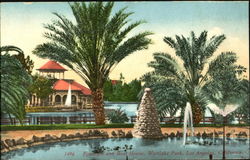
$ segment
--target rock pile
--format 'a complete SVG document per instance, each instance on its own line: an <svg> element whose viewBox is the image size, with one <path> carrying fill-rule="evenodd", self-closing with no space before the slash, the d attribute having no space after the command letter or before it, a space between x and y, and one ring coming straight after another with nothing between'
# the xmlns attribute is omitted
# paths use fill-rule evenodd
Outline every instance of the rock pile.
<svg viewBox="0 0 250 160"><path fill-rule="evenodd" d="M150 88L146 88L140 104L136 121L133 132L133 136L135 137L144 138L155 138L155 139L159 138L163 138L163 135L161 131L160 124L158 117L157 111L156 109L156 105L152 96Z"/></svg>

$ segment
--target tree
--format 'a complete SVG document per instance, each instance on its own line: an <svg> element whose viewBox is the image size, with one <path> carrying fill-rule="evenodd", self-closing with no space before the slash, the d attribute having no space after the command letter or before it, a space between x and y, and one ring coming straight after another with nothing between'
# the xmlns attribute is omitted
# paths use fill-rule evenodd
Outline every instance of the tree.
<svg viewBox="0 0 250 160"><path fill-rule="evenodd" d="M104 84L104 100L109 101L111 101L113 96L113 85L110 79L108 78Z"/></svg>
<svg viewBox="0 0 250 160"><path fill-rule="evenodd" d="M12 51L18 52L22 52L23 51L19 48L14 46L4 46L2 47L1 48L1 99L1 113L7 113L12 121L11 117L11 113L13 115L19 120L20 124L22 124L22 121L25 117L25 109L24 105L26 104L29 97L29 93L27 89L27 88L32 82L31 76L24 70L20 62L15 58L8 53Z"/></svg>
<svg viewBox="0 0 250 160"><path fill-rule="evenodd" d="M34 67L34 63L30 58L30 56L28 56L25 58L24 52L19 48L15 46L9 45L10 46L5 46L1 47L1 52L5 52L6 54L10 52L17 52L17 54L11 55L14 57L20 62L23 67L28 73L29 74L31 75L33 67Z"/></svg>
<svg viewBox="0 0 250 160"><path fill-rule="evenodd" d="M129 90L129 94L126 96L130 97L128 98L130 102L135 102L139 101L138 95L140 92L142 88L141 83L141 81L136 79L132 80L129 84L128 82Z"/></svg>
<svg viewBox="0 0 250 160"><path fill-rule="evenodd" d="M155 97L163 99L167 97L174 100L173 97L182 98L178 100L183 101L190 102L192 108L194 123L199 123L202 119L207 101L207 94L216 94L220 91L216 88L211 86L217 86L214 84L219 84L218 81L225 81L225 79L220 79L218 75L223 75L221 76L229 75L229 70L234 72L231 74L241 74L247 70L242 66L234 64L237 60L236 54L232 52L224 52L214 58L212 57L218 47L225 39L225 35L214 36L208 40L207 36L207 31L203 31L198 38L195 35L193 31L188 39L183 36L176 36L176 40L166 36L163 41L175 50L175 54L181 61L180 63L168 53L154 53L154 61L149 63L149 67L153 67L154 71L146 74L142 78L145 82L150 77L154 78L154 81L149 82L151 86L160 87L159 84L165 82L166 86L160 90L165 90L163 93L159 91ZM161 110L165 110L179 104L176 102L172 104L170 103L162 104ZM186 103L180 102L183 106ZM236 81L232 81L233 84Z"/></svg>
<svg viewBox="0 0 250 160"><path fill-rule="evenodd" d="M27 73L31 75L32 71L34 67L34 63L30 58L30 56L25 57L23 52L19 52L17 55L13 55L15 58L19 60L23 67L27 72Z"/></svg>
<svg viewBox="0 0 250 160"><path fill-rule="evenodd" d="M45 28L50 30L43 35L51 42L44 43L37 46L33 52L36 55L43 58L48 58L59 62L67 66L77 73L86 83L92 92L93 100L93 110L95 114L95 121L97 125L105 124L105 119L103 103L103 86L110 73L119 62L132 53L136 51L142 50L147 48L151 41L147 36L151 35L151 32L141 32L131 37L127 37L128 33L138 26L143 23L143 21L139 21L129 24L128 18L133 12L125 12L126 8L121 9L112 16L111 13L114 3L115 2L109 2L105 3L101 2L91 2L87 4L83 2L80 3L76 2L70 4L76 23L57 13L53 13L59 20L54 20L52 24L45 25Z"/></svg>
<svg viewBox="0 0 250 160"><path fill-rule="evenodd" d="M120 78L117 82L116 80L116 84L112 84L111 80L109 79L105 82L104 87L104 100L118 102L137 102L138 100L138 95L141 90L141 81L137 80L138 79L133 80L129 83L128 84L123 81L124 79L124 78L121 73L120 76Z"/></svg>
<svg viewBox="0 0 250 160"><path fill-rule="evenodd" d="M33 77L33 81L34 81L32 85L29 87L29 91L32 93L36 94L37 97L40 98L42 103L40 104L43 106L45 105L45 101L49 96L50 95L54 92L53 87L54 81L50 79L49 79L46 77L38 75L34 75Z"/></svg>

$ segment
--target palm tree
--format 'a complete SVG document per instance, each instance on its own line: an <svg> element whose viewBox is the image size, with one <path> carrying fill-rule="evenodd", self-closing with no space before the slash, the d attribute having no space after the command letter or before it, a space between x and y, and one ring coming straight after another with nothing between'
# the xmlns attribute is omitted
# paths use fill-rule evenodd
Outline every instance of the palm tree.
<svg viewBox="0 0 250 160"><path fill-rule="evenodd" d="M149 66L154 68L154 71L145 75L141 80L148 81L149 77L154 78L154 80L145 84L153 86L156 88L157 84L164 82L167 83L160 90L165 90L164 94L158 93L155 97L162 99L164 98L173 99L174 94L181 102L180 97L184 101L190 102L194 116L194 122L198 123L201 121L204 110L204 105L208 99L206 95L209 94L218 94L219 91L215 84L219 85L224 83L217 83L220 81L225 81L220 75L224 76L229 74L240 75L247 70L243 67L235 64L237 60L236 54L232 52L224 52L214 58L212 56L216 50L226 37L224 35L214 36L208 40L207 31L203 31L198 38L195 35L193 31L188 39L183 36L176 36L176 40L169 37L165 37L164 40L169 46L175 50L175 55L181 60L178 61L168 53L154 53L154 61L150 62ZM162 109L165 110L174 105L178 105L178 103L170 104L163 104ZM228 72L229 70L234 72ZM236 81L232 81L233 84Z"/></svg>
<svg viewBox="0 0 250 160"><path fill-rule="evenodd" d="M147 48L151 41L147 36L151 35L153 33L147 32L139 33L129 38L127 36L134 28L143 23L143 21L139 21L129 24L128 18L133 12L125 12L126 7L120 10L111 17L111 13L114 3L112 2L103 3L101 2L79 3L69 3L75 19L76 23L74 23L65 17L57 13L53 13L59 20L54 20L52 24L45 25L45 28L50 30L43 35L51 41L49 42L41 44L36 47L33 53L42 58L48 58L59 62L67 66L77 73L86 83L92 92L93 98L93 110L95 114L95 121L97 125L105 124L105 119L103 103L103 86L110 73L119 62L132 53Z"/></svg>
<svg viewBox="0 0 250 160"><path fill-rule="evenodd" d="M2 47L1 48L1 108L1 113L7 113L11 120L11 118L10 114L14 115L20 122L22 125L22 121L25 117L25 108L24 106L27 102L29 95L27 88L31 83L31 77L24 69L20 62L13 56L9 55L8 51L9 52L14 51L22 54L22 50L20 48L13 46L4 46Z"/></svg>

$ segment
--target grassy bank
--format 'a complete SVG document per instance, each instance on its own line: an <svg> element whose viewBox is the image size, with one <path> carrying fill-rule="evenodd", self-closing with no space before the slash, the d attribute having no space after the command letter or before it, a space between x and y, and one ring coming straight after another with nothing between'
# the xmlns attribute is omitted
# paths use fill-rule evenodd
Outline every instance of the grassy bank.
<svg viewBox="0 0 250 160"><path fill-rule="evenodd" d="M133 128L134 125L132 124L108 124L104 125L86 124L51 124L53 125L47 124L43 124L45 125L26 125L22 126L6 125L1 125L1 130L4 131L24 130L50 130L69 129L89 129L106 128ZM198 125L193 126L195 127L222 127L222 125L220 124L200 124ZM161 127L167 127L182 128L183 126L183 124L161 124ZM239 127L249 126L246 124L230 124L226 126Z"/></svg>

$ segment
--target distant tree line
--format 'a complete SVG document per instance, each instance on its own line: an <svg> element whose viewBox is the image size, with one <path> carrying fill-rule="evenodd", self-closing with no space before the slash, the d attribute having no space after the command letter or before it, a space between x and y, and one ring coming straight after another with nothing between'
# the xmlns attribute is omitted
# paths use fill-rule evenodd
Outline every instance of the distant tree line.
<svg viewBox="0 0 250 160"><path fill-rule="evenodd" d="M137 94L138 96L138 94L141 90L142 89L141 82L140 80L135 79L128 83L126 83L124 82L124 78L122 74L120 74L120 79L116 81L114 83L109 79L105 82L104 87L104 99L105 101L124 102L135 102L139 101Z"/></svg>

